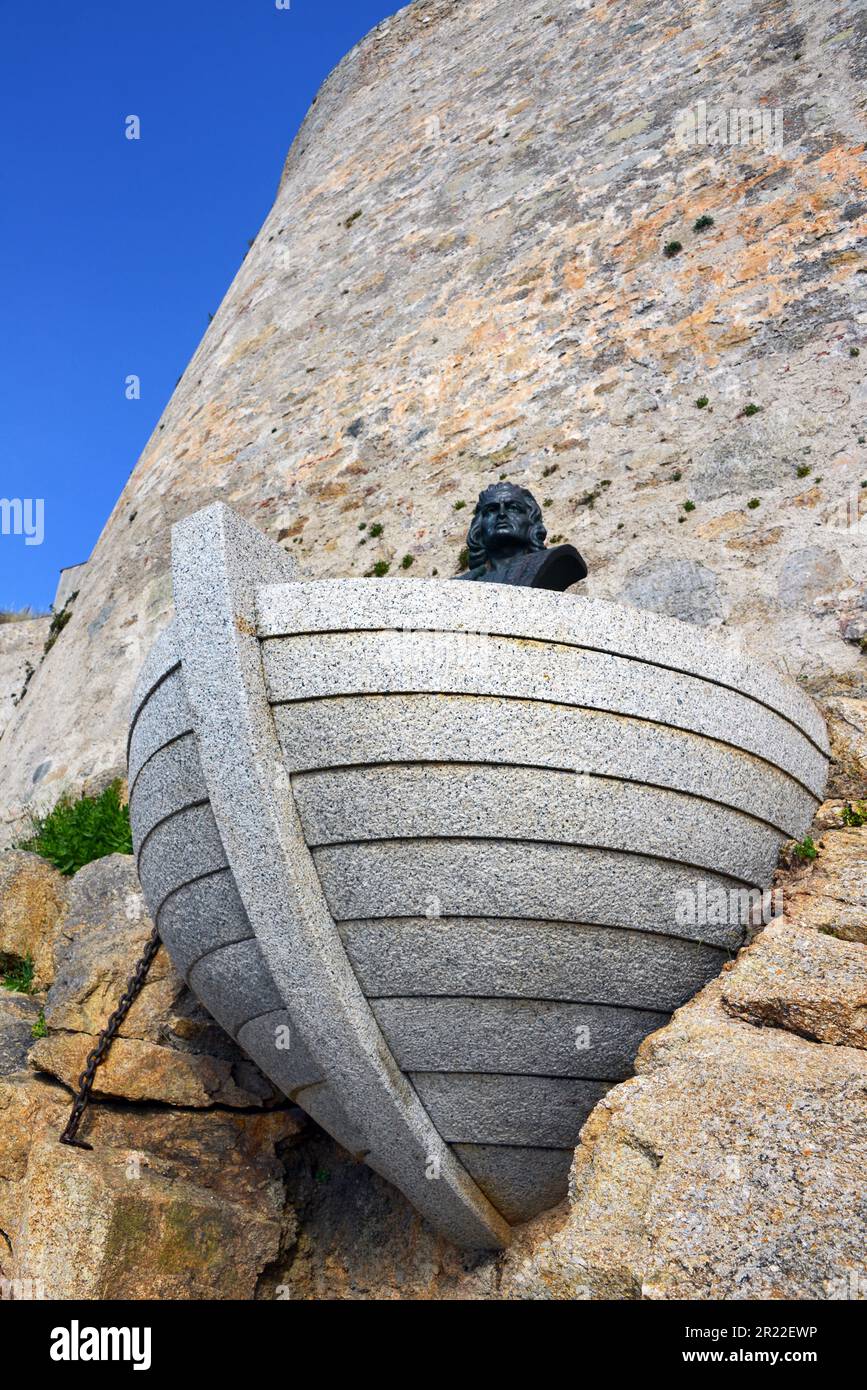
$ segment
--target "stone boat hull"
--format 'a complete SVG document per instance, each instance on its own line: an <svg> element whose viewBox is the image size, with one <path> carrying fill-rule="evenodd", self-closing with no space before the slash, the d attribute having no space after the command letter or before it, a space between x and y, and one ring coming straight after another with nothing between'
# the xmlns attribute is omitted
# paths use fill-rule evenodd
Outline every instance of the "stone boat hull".
<svg viewBox="0 0 867 1390"><path fill-rule="evenodd" d="M623 607L545 592L422 580L293 582L289 556L224 507L215 505L179 524L172 539L176 618L149 656L135 692L129 746L130 807L141 883L171 957L206 1007L281 1089L347 1148L397 1185L428 1220L456 1243L479 1249L504 1245L511 1227L562 1200L580 1125L607 1088L630 1074L638 1044L719 970L743 939L745 908L769 882L783 840L804 835L824 789L828 748L821 716L798 688L689 626Z"/></svg>

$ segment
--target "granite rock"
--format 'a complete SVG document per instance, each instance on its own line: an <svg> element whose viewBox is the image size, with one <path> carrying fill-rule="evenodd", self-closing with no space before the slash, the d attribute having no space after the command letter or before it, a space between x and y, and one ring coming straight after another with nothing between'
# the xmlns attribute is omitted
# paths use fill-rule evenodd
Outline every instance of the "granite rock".
<svg viewBox="0 0 867 1390"><path fill-rule="evenodd" d="M493 1254L461 1252L433 1232L404 1197L392 1186L319 1133L289 1151L286 1158L286 1189L297 1215L297 1236L258 1284L257 1297L266 1300L312 1301L319 1300L483 1299L496 1297L499 1262Z"/></svg>
<svg viewBox="0 0 867 1390"><path fill-rule="evenodd" d="M817 844L819 852L817 858L793 872L787 881L784 903L786 915L800 925L843 940L867 945L867 825L859 827L846 827L824 834Z"/></svg>
<svg viewBox="0 0 867 1390"><path fill-rule="evenodd" d="M153 929L138 882L133 856L112 855L85 866L71 881L68 908L57 935L57 974L45 1000L47 1035L33 1044L31 1064L73 1087L86 1057L119 1000ZM195 1000L162 947L105 1063L98 1072L94 1096L199 1107L217 1104L243 1107L275 1103L279 1093Z"/></svg>
<svg viewBox="0 0 867 1390"><path fill-rule="evenodd" d="M725 976L722 991L722 1003L731 1014L746 1021L783 1028L802 1036L821 1042L852 1047L867 1047L867 950L863 944L845 941L780 920L769 925L740 957L737 970Z"/></svg>
<svg viewBox="0 0 867 1390"><path fill-rule="evenodd" d="M0 1077L26 1071L27 1056L33 1041L33 1029L40 1017L41 1003L38 998L0 988Z"/></svg>
<svg viewBox="0 0 867 1390"><path fill-rule="evenodd" d="M841 697L827 697L820 703L828 725L832 756L827 793L828 797L867 799L867 700Z"/></svg>
<svg viewBox="0 0 867 1390"><path fill-rule="evenodd" d="M846 1047L825 1048L781 1030L758 1028L727 1016L719 998L725 985L717 980L675 1016L671 1026L648 1039L638 1056L638 1076L608 1094L586 1123L575 1158L569 1214L555 1233L535 1246L531 1259L508 1270L501 1284L502 1295L523 1298L778 1299L849 1297L850 1280L867 1296L862 1246L867 1215L860 1175L865 1159L865 1088L867 1061L860 1050Z"/></svg>
<svg viewBox="0 0 867 1390"><path fill-rule="evenodd" d="M294 1238L294 1214L285 1202L281 1153L297 1142L303 1127L297 1110L253 1114L213 1111L197 1114L192 1124L187 1112L141 1106L131 1110L99 1106L89 1136L94 1152L65 1148L56 1142L69 1104L61 1088L30 1077L0 1084L0 1275L27 1285L31 1295L51 1299L251 1299L260 1275Z"/></svg>
<svg viewBox="0 0 867 1390"><path fill-rule="evenodd" d="M0 955L8 955L23 960L28 957L33 961L33 984L38 990L47 987L53 978L55 945L66 908L69 884L48 862L33 853L9 849L0 853Z"/></svg>

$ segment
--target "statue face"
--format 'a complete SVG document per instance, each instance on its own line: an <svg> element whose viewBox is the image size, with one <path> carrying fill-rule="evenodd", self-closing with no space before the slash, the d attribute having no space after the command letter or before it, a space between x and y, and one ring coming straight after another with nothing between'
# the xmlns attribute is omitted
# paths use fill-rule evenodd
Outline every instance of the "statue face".
<svg viewBox="0 0 867 1390"><path fill-rule="evenodd" d="M510 485L504 485L492 489L479 510L480 526L480 539L487 553L495 553L499 551L515 551L530 547L531 512L527 501L518 489Z"/></svg>

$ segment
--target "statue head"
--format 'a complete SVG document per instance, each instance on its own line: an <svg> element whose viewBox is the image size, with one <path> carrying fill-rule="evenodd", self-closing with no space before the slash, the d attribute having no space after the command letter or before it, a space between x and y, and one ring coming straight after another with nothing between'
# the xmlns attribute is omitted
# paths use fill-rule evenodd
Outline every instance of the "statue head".
<svg viewBox="0 0 867 1390"><path fill-rule="evenodd" d="M528 489L502 481L487 488L479 496L467 537L470 569L481 566L497 555L520 555L544 549L547 534L539 505Z"/></svg>

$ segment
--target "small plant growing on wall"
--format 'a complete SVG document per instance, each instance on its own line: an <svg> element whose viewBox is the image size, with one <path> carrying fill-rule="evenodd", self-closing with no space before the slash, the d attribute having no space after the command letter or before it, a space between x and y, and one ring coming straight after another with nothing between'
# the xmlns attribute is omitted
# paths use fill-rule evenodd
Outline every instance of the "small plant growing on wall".
<svg viewBox="0 0 867 1390"><path fill-rule="evenodd" d="M16 847L35 853L48 860L65 876L72 876L87 863L113 853L132 854L132 841L128 808L121 799L121 782L115 781L98 796L84 796L74 799L64 796L46 816L34 819L31 835Z"/></svg>
<svg viewBox="0 0 867 1390"><path fill-rule="evenodd" d="M72 615L70 609L65 607L52 617L47 638L44 645L44 655L50 651L65 627L70 620Z"/></svg>

